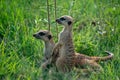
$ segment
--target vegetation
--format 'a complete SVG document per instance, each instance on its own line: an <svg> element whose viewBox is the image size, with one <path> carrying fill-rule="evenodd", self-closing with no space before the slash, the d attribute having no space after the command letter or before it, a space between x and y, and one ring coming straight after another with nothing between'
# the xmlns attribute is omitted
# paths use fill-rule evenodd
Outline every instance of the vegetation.
<svg viewBox="0 0 120 80"><path fill-rule="evenodd" d="M46 0L0 0L0 80L42 80L42 75L43 77L42 71L40 67L42 60L41 62L43 55L43 46L44 48L42 41L37 40L33 38L32 34L36 32L41 29L48 29L47 10ZM103 56L105 55L104 51L106 50L110 51L114 53L114 57L112 60L99 63L103 66L104 72L99 74L93 75L92 73L91 76L87 79L94 80L119 80L120 78L120 0L57 0L57 17L59 17L63 15L71 15L74 19L74 25L73 29L74 43L76 51L77 52L89 55L90 56ZM44 75L46 80L67 80L71 79L72 80L81 79L81 77L77 78L80 74L73 71L74 72L67 73L63 75L58 73L59 72L54 72L51 74L46 74ZM55 19L54 10L55 12L54 4L53 0L49 0L50 5L50 16L51 32L53 33L55 41L57 42L57 32L55 24ZM59 24L58 27L58 32L60 32L62 28Z"/></svg>

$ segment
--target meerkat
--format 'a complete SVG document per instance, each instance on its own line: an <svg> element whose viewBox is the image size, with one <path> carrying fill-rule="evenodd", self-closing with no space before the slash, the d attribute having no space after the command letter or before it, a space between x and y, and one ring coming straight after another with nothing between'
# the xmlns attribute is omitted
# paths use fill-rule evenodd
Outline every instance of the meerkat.
<svg viewBox="0 0 120 80"><path fill-rule="evenodd" d="M48 69L48 66L54 64L57 58L58 55L60 55L56 52L57 53L52 56L52 63L51 60L52 51L55 45L55 43L53 39L53 36L51 32L47 30L41 30L37 32L38 33L33 34L33 38L34 37L43 41L44 41L44 47L45 45L44 50L44 60L41 66L43 69Z"/></svg>
<svg viewBox="0 0 120 80"><path fill-rule="evenodd" d="M110 54L109 55L104 57L93 57L87 56L83 54L76 53L74 47L72 37L72 28L73 20L71 16L66 16L68 15L64 16L63 16L57 19L56 20L57 23L63 25L64 27L62 31L60 33L58 37L58 41L55 45L55 46L53 50L53 56L54 54L54 50L55 52L58 48L59 52L59 57L57 58L56 65L57 69L63 72L67 72L72 70L74 67L78 67L78 66L82 67L89 66L94 69L100 69L101 71L101 66L97 63L98 61L111 59L113 56L113 54L108 52L106 52Z"/></svg>
<svg viewBox="0 0 120 80"><path fill-rule="evenodd" d="M56 62L56 65L57 69L63 72L67 72L72 70L70 69L73 69L75 65L75 52L72 39L72 27L73 21L72 17L68 16L62 16L61 18L57 19L56 20L57 23L60 24L64 25L64 27L62 31L60 33L58 39L58 41L55 46L53 50L53 55L55 50L59 48L59 56Z"/></svg>
<svg viewBox="0 0 120 80"><path fill-rule="evenodd" d="M54 47L55 43L53 39L52 40L52 36L51 32L50 32L46 30L40 30L40 31L34 34L33 33L33 37L35 37L36 38L44 41L44 46L45 44L44 51L44 61L48 60L51 56L53 47Z"/></svg>

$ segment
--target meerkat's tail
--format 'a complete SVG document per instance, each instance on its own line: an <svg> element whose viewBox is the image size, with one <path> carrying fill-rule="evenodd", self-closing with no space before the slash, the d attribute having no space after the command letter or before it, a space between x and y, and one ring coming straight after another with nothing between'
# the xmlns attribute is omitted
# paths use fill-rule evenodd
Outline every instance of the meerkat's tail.
<svg viewBox="0 0 120 80"><path fill-rule="evenodd" d="M90 57L97 62L100 61L105 61L113 58L114 54L108 51L104 51L108 54L108 56L102 57Z"/></svg>

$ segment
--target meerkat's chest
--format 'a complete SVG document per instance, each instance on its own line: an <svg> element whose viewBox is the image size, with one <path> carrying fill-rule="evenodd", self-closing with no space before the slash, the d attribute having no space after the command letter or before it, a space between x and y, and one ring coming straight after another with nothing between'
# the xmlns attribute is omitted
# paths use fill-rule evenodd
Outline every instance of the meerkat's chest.
<svg viewBox="0 0 120 80"><path fill-rule="evenodd" d="M61 32L59 36L59 41L60 41L64 43L67 41L68 37L68 33L66 32Z"/></svg>
<svg viewBox="0 0 120 80"><path fill-rule="evenodd" d="M52 53L53 47L55 46L51 45L49 45L45 48L44 49L44 54L46 58L50 58L50 57Z"/></svg>

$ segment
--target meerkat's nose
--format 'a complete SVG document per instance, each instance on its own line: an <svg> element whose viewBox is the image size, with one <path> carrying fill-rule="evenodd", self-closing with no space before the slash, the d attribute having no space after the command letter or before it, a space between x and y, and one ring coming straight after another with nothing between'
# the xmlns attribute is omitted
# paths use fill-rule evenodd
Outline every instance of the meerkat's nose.
<svg viewBox="0 0 120 80"><path fill-rule="evenodd" d="M60 19L56 19L56 22L60 21L58 20Z"/></svg>
<svg viewBox="0 0 120 80"><path fill-rule="evenodd" d="M62 24L60 20L61 19L56 19L56 22L60 24Z"/></svg>
<svg viewBox="0 0 120 80"><path fill-rule="evenodd" d="M35 35L37 34L33 34L33 37L37 36Z"/></svg>

